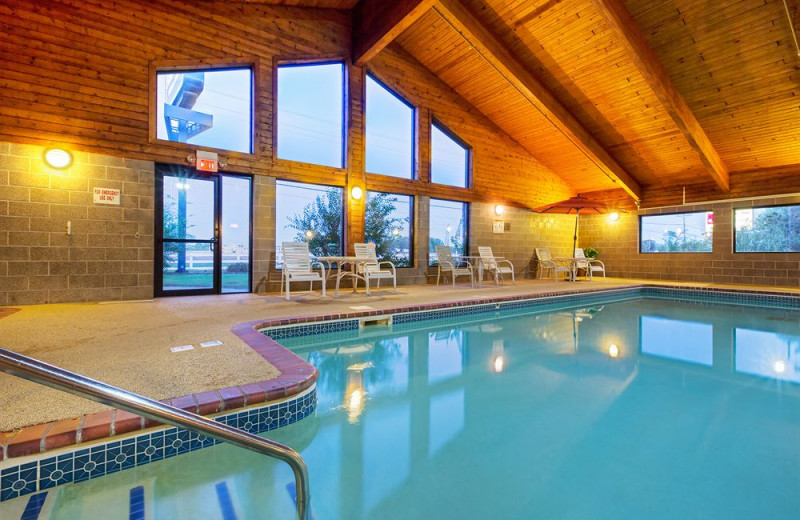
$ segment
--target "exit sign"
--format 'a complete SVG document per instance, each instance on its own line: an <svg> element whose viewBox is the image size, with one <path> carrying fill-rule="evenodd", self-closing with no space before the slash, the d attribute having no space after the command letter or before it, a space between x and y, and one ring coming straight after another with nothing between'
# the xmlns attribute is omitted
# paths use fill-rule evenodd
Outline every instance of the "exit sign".
<svg viewBox="0 0 800 520"><path fill-rule="evenodd" d="M201 151L198 150L195 155L196 159L195 167L198 171L213 172L218 172L218 154L213 152Z"/></svg>

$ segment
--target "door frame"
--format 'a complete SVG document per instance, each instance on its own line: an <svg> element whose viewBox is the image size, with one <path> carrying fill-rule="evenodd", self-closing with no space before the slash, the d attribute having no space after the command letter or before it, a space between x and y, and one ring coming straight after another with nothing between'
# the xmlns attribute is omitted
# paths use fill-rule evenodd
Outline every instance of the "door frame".
<svg viewBox="0 0 800 520"><path fill-rule="evenodd" d="M157 163L155 169L154 232L154 275L153 284L155 297L218 294L235 294L252 292L253 271L254 215L254 185L253 176L239 173L217 173L207 174L185 166ZM189 179L207 180L214 183L213 236L212 240L199 240L187 239L186 242L195 243L207 243L214 245L212 287L199 289L169 290L165 291L163 287L163 253L164 249L163 224L163 189L165 176L179 176ZM249 262L247 291L238 292L222 292L222 213L222 198L223 180L225 176L250 179L249 205ZM168 239L169 242L179 242L175 239Z"/></svg>

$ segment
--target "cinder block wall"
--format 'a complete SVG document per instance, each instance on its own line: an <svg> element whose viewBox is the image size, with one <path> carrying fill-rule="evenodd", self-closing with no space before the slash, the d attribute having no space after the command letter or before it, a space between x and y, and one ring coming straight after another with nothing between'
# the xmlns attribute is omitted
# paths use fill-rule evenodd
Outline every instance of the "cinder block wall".
<svg viewBox="0 0 800 520"><path fill-rule="evenodd" d="M0 305L6 305L152 298L153 293L154 162L75 152L74 163L68 170L50 169L42 159L43 147L0 142ZM93 187L121 189L121 204L117 206L93 204ZM67 221L71 222L71 235L67 234Z"/></svg>
<svg viewBox="0 0 800 520"><path fill-rule="evenodd" d="M548 247L554 256L568 256L572 246L575 219L574 215L538 214L526 209L506 207L503 214L498 217L495 213L495 204L475 203L471 205L470 236L470 254L478 255L478 246L491 246L496 256L501 256L509 260L514 264L516 276L533 278L536 274L535 247ZM502 220L511 228L502 234L494 233L493 223L496 218Z"/></svg>
<svg viewBox="0 0 800 520"><path fill-rule="evenodd" d="M651 279L702 282L754 284L772 286L800 286L800 253L733 253L733 208L768 206L788 204L800 204L800 197L795 196L706 204L697 204L642 210L638 213L623 214L617 223L609 222L606 216L581 216L579 240L580 247L594 247L600 251L599 259L604 261L609 276ZM665 214L714 210L713 253L639 253L639 215Z"/></svg>

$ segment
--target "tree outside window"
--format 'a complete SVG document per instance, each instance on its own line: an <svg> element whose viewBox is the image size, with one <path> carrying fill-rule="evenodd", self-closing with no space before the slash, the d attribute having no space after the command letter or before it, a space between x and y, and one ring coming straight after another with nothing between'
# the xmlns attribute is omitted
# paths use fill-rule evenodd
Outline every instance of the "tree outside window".
<svg viewBox="0 0 800 520"><path fill-rule="evenodd" d="M397 267L412 267L411 227L413 206L411 196L376 192L367 192L365 215L365 241L375 243L378 260L391 262Z"/></svg>

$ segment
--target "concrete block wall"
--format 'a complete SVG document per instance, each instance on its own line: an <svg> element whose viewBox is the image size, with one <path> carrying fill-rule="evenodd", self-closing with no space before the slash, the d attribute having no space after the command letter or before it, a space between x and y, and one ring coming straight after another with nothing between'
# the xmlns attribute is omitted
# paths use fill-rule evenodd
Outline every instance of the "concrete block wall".
<svg viewBox="0 0 800 520"><path fill-rule="evenodd" d="M0 305L11 305L152 298L153 294L154 208L154 162L76 152L72 166L65 170L55 170L43 163L43 147L0 142ZM93 198L94 187L121 189L120 206L94 204ZM71 234L67 235L67 222L71 222Z"/></svg>
<svg viewBox="0 0 800 520"><path fill-rule="evenodd" d="M538 214L526 209L506 207L502 215L495 215L495 204L473 203L471 207L470 232L470 254L478 255L478 246L490 246L496 256L501 256L511 261L514 265L516 276L534 278L536 274L535 247L548 247L554 256L569 256L572 245L575 220L574 215L547 214ZM509 230L501 234L493 232L493 223L495 219L500 219L510 226Z"/></svg>
<svg viewBox="0 0 800 520"><path fill-rule="evenodd" d="M789 204L800 204L800 197L794 196L679 206L650 209L621 215L619 222L610 223L605 215L581 216L580 247L594 247L600 251L599 259L603 261L610 276L681 281L752 284L770 286L800 286L800 253L733 253L733 209L745 207L759 207ZM714 232L711 253L639 253L639 215L666 214L710 210L714 212Z"/></svg>

